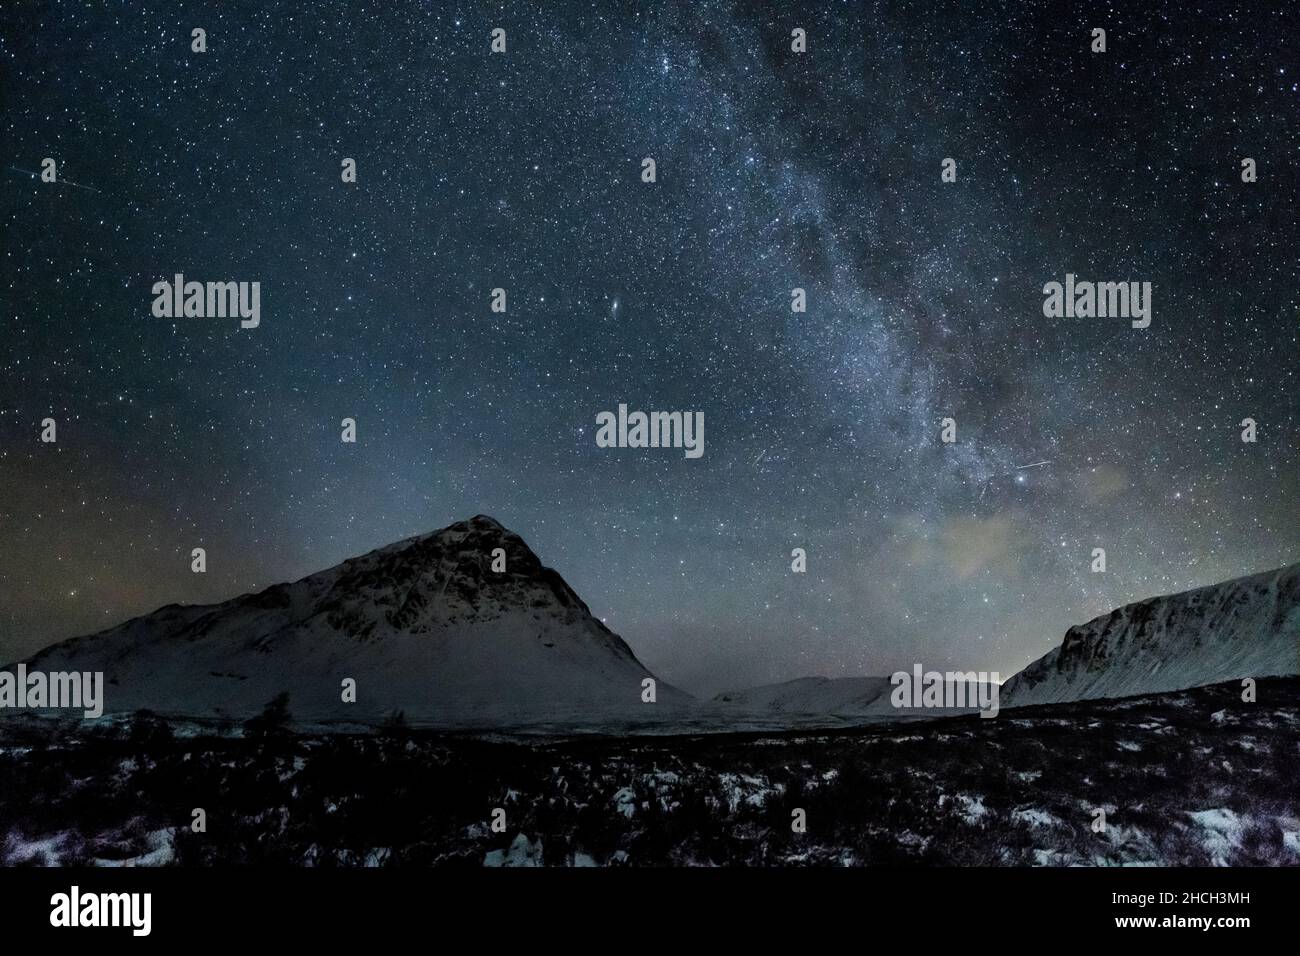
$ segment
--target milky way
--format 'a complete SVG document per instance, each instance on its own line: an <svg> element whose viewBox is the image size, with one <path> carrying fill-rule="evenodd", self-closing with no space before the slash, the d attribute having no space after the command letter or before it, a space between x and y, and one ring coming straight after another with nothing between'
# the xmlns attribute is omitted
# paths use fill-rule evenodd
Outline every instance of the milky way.
<svg viewBox="0 0 1300 956"><path fill-rule="evenodd" d="M880 674L921 664L1013 672L1057 643L1066 627L1130 601L1300 560L1297 212L1300 208L1300 15L1293 4L891 4L593 3L313 5L268 4L257 14L225 4L23 5L0 14L4 335L0 363L0 660L172 603L218 601L483 512L518 532L663 677L697 693L804 675ZM619 405L704 412L706 454L596 447L595 417ZM261 324L151 316L151 286L180 272L196 279L261 282ZM1066 277L1153 283L1153 322L1043 316L1043 285ZM50 156L67 184L32 177ZM190 573L190 549L207 548L208 573ZM807 549L808 573L791 572L791 549ZM343 418L356 418L358 442L339 442ZM342 158L356 158L357 183L341 182ZM490 311L491 289L507 289L507 311ZM44 418L57 420L57 443L39 441ZM957 443L940 441L942 419L956 420ZM1107 51L1091 52L1091 29L1106 29ZM194 27L207 30L207 53L191 51ZM793 288L806 289L807 312L791 312ZM791 51L793 29L807 30L807 53ZM1258 442L1240 440L1246 417L1258 421ZM496 27L506 30L506 53L489 51ZM657 182L641 181L644 158L656 160ZM1245 157L1256 160L1258 181L1241 181ZM1107 551L1106 573L1091 572L1096 547ZM956 160L956 182L940 180L944 158Z"/></svg>

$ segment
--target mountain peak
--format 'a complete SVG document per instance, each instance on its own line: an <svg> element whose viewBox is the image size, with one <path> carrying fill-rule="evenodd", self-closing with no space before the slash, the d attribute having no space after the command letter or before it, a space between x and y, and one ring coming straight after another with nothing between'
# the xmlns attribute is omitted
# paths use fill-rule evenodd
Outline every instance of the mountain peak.
<svg viewBox="0 0 1300 956"><path fill-rule="evenodd" d="M381 551L393 551L402 550L414 544L431 541L461 540L466 536L478 536L482 537L503 536L520 537L494 518L483 514L477 514L470 518L459 520L441 528L421 533L398 541L379 549Z"/></svg>
<svg viewBox="0 0 1300 956"><path fill-rule="evenodd" d="M470 518L461 520L423 536L424 537L451 534L460 534L476 532L483 533L513 533L498 520L488 515L482 514L477 514Z"/></svg>
<svg viewBox="0 0 1300 956"><path fill-rule="evenodd" d="M414 634L428 633L474 621L483 622L498 618L504 609L519 606L572 623L579 616L589 616L588 609L557 572L545 566L522 538L489 516L479 514L430 533L413 537L348 561L321 575L332 575L326 599L318 608L327 613L332 626L362 639L395 631Z"/></svg>
<svg viewBox="0 0 1300 956"><path fill-rule="evenodd" d="M387 546L309 576L211 606L165 608L93 636L73 639L44 650L33 660L46 669L104 671L110 688L105 707L118 712L147 707L161 712L247 717L281 691L291 691L293 714L314 719L375 720L401 709L411 721L458 725L520 723L577 716L646 719L653 714L641 701L642 681L650 675L623 640L601 623L556 571L543 565L522 537L482 514ZM345 677L357 681L356 705L340 704L339 687ZM680 691L660 683L658 694L665 703L687 699Z"/></svg>

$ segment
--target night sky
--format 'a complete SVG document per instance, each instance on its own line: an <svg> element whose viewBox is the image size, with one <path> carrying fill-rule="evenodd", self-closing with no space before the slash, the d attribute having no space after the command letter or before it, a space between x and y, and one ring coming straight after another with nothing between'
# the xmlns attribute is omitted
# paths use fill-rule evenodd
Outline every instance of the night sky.
<svg viewBox="0 0 1300 956"><path fill-rule="evenodd" d="M661 677L697 693L807 675L885 674L914 664L1011 673L1057 644L1067 627L1126 602L1299 561L1300 5L1211 3L471 3L279 4L6 4L0 15L0 102L3 329L0 358L0 662L173 602L208 602L304 575L389 542L485 512L519 533ZM618 407L704 412L705 453L596 448L595 415ZM261 282L261 321L153 318L151 286L180 272L188 279ZM1124 318L1044 318L1044 282L1151 281L1153 323L1137 330ZM207 548L208 574L190 573L190 548ZM342 418L357 419L358 443L340 442ZM1107 53L1090 53L1092 27L1107 30ZM957 444L940 442L942 418L957 419ZM492 28L506 29L507 53L489 53ZM794 547L807 548L808 573L791 573ZM807 289L807 313L790 311L792 288ZM1090 572L1092 548L1107 549L1107 572ZM191 52L192 28L207 30L208 53ZM342 158L357 159L358 182L341 182ZM793 28L808 30L808 52L790 51ZM508 290L505 314L489 309L492 288ZM45 417L57 420L58 443L39 441ZM1240 441L1244 417L1258 421L1258 442ZM641 182L642 158L656 159L657 183ZM63 183L34 178L50 156ZM957 182L940 182L943 158L957 160ZM1244 157L1257 161L1258 182L1241 182Z"/></svg>

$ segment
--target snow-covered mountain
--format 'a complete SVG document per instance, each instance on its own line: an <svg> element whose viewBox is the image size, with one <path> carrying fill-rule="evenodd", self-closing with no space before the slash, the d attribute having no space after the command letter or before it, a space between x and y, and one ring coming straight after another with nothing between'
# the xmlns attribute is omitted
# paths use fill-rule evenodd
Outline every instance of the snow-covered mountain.
<svg viewBox="0 0 1300 956"><path fill-rule="evenodd" d="M298 722L378 723L400 711L410 724L478 729L563 728L665 732L788 727L941 715L945 711L893 708L889 677L806 678L719 695L707 705L658 680L655 704L642 702L643 680L652 676L623 640L603 625L556 572L544 566L519 536L482 515L432 533L401 541L299 580L212 606L169 606L100 633L55 644L26 662L29 671L103 671L105 714L149 709L171 716L243 720L260 712L277 694L289 693L289 710ZM1068 631L1063 644L1002 684L1001 707L1167 692L1239 678L1300 674L1300 569L1298 565L1126 606ZM342 700L346 679L356 681L356 703ZM505 553L505 571L493 571L496 549Z"/></svg>
<svg viewBox="0 0 1300 956"><path fill-rule="evenodd" d="M962 713L973 713L979 708L973 703L968 707L895 707L891 699L895 686L889 677L864 677L839 678L811 677L723 693L714 697L712 703L724 712L749 717L827 717L850 721L861 718L892 719L907 716L945 716ZM963 684L961 696L950 694L948 699L977 701L980 684Z"/></svg>
<svg viewBox="0 0 1300 956"><path fill-rule="evenodd" d="M861 714L880 712L881 708L890 709L889 694L891 687L888 678L876 677L827 678L823 677L805 677L789 681L722 693L713 698L713 703L746 712L795 715L852 713Z"/></svg>
<svg viewBox="0 0 1300 956"><path fill-rule="evenodd" d="M1009 679L1002 687L1001 704L1007 707L1166 692L1242 678L1300 674L1300 564L1167 596L1156 597L1122 607L1067 631L1063 643Z"/></svg>
<svg viewBox="0 0 1300 956"><path fill-rule="evenodd" d="M27 662L29 671L104 671L105 713L150 709L164 714L241 719L259 713L276 694L289 692L289 709L296 720L377 722L400 710L411 724L482 727L575 722L656 720L691 698L660 680L655 704L642 702L642 680L651 676L623 640L598 621L556 571L543 566L522 538L482 514L436 532L403 540L299 580L212 606L169 606L106 631L51 646ZM343 680L356 680L356 703L343 703ZM494 551L505 551L505 572L492 571Z"/></svg>

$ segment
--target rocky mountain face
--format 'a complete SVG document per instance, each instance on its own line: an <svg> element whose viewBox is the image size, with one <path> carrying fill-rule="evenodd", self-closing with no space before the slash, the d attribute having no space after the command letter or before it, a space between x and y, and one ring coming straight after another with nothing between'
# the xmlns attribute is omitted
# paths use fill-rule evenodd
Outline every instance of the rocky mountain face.
<svg viewBox="0 0 1300 956"><path fill-rule="evenodd" d="M296 720L376 722L400 712L412 724L489 728L524 724L658 719L659 709L687 703L688 695L657 681L655 705L642 702L643 680L652 677L621 638L599 622L557 572L543 565L521 537L482 514L435 532L401 541L299 580L212 606L170 606L100 633L51 646L27 662L29 670L104 671L106 714L147 709L180 716L244 718L259 713L276 694L289 693L288 708ZM356 681L355 703L344 701L344 680Z"/></svg>
<svg viewBox="0 0 1300 956"><path fill-rule="evenodd" d="M1173 595L1156 597L1124 606L1067 631L1063 643L1012 677L1002 686L1002 707L1168 692L1235 679L1300 674L1300 564L1285 567Z"/></svg>

